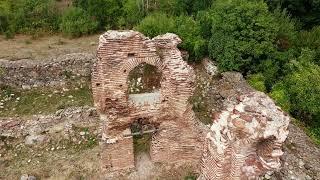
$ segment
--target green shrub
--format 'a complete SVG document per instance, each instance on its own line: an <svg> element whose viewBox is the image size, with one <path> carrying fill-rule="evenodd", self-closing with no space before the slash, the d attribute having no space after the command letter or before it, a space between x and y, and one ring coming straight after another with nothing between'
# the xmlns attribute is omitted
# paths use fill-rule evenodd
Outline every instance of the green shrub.
<svg viewBox="0 0 320 180"><path fill-rule="evenodd" d="M320 65L320 26L317 26L312 29L313 30L307 31L301 31L298 35L298 37L296 43L295 43L296 45L299 49L304 48L308 48L315 51L316 53L315 61L313 61L319 65Z"/></svg>
<svg viewBox="0 0 320 180"><path fill-rule="evenodd" d="M274 86L273 86L272 90L269 94L276 102L277 105L281 107L284 111L289 112L290 112L290 100L288 92L287 93L286 88L282 82L279 82L279 83Z"/></svg>
<svg viewBox="0 0 320 180"><path fill-rule="evenodd" d="M8 2L7 4L5 0L4 2L0 2L0 33L3 33L7 31L9 26L9 11Z"/></svg>
<svg viewBox="0 0 320 180"><path fill-rule="evenodd" d="M72 37L78 37L82 35L90 34L96 31L98 27L98 22L90 17L85 11L80 8L71 8L64 14L60 26L61 31L66 35Z"/></svg>
<svg viewBox="0 0 320 180"><path fill-rule="evenodd" d="M121 5L122 7L122 1L118 0L73 0L73 5L82 9L92 18L96 20L99 24L99 29L102 29L106 27L112 28L116 28L117 26L118 21L121 16L122 12Z"/></svg>
<svg viewBox="0 0 320 180"><path fill-rule="evenodd" d="M181 16L177 17L169 16L163 13L156 13L148 16L139 23L140 24L134 28L148 36L152 37L169 32L178 34L183 41L180 47L186 50L189 52L191 60L200 59L206 53L205 40L201 36L201 32L200 25L191 17L185 16Z"/></svg>
<svg viewBox="0 0 320 180"><path fill-rule="evenodd" d="M287 87L287 91L289 95L292 106L292 110L293 110L304 116L315 115L320 114L320 66L310 63L305 65L302 65L294 72L285 77L285 86Z"/></svg>
<svg viewBox="0 0 320 180"><path fill-rule="evenodd" d="M218 65L222 71L229 70L233 70L245 72L254 68L255 65L266 59L275 51L275 47L274 43L276 39L277 33L279 28L273 16L268 10L267 5L262 1L232 0L233 1L217 0L214 4L211 10L212 23L212 36L209 45L209 51L211 58L216 59Z"/></svg>
<svg viewBox="0 0 320 180"><path fill-rule="evenodd" d="M253 74L248 76L247 79L248 83L257 90L259 91L266 92L265 82L265 78L264 78L263 74L259 73L257 74Z"/></svg>
<svg viewBox="0 0 320 180"><path fill-rule="evenodd" d="M174 18L172 17L170 17L163 13L157 13L149 16L148 16L139 23L138 26L135 27L135 29L141 32L147 36L152 37L169 32L173 33L175 29L175 25Z"/></svg>
<svg viewBox="0 0 320 180"><path fill-rule="evenodd" d="M190 56L190 60L198 60L203 57L206 52L206 42L201 36L201 29L199 23L195 21L192 17L184 16L180 16L175 18L175 29L172 31L181 37L182 41L181 48L186 50L188 51Z"/></svg>
<svg viewBox="0 0 320 180"><path fill-rule="evenodd" d="M15 14L14 20L16 24L15 24L17 32L23 32L32 33L37 30L38 31L54 31L58 30L59 24L59 15L56 5L55 7L55 2L52 0L18 0L18 3L15 5L17 9L13 9L13 13Z"/></svg>

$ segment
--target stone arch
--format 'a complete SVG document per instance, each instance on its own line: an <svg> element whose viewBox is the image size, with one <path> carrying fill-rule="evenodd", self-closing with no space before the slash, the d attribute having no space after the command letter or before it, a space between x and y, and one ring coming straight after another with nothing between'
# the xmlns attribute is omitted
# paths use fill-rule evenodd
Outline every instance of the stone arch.
<svg viewBox="0 0 320 180"><path fill-rule="evenodd" d="M126 95L130 94L127 92L128 86L127 80L128 80L130 72L140 65L144 63L151 65L155 67L162 73L163 73L164 66L160 58L156 56L153 57L139 58L132 57L134 58L128 58L128 60L119 68L118 73L123 73L124 78L126 81L125 85L123 87L125 90ZM160 84L164 83L161 80ZM160 91L162 90L160 89L159 89Z"/></svg>
<svg viewBox="0 0 320 180"><path fill-rule="evenodd" d="M161 71L162 71L164 66L160 58L156 56L152 57L138 58L130 58L123 64L119 70L121 72L127 73L126 74L126 76L128 76L130 71L131 71L136 67L142 63L146 63L150 65L152 65L156 67Z"/></svg>

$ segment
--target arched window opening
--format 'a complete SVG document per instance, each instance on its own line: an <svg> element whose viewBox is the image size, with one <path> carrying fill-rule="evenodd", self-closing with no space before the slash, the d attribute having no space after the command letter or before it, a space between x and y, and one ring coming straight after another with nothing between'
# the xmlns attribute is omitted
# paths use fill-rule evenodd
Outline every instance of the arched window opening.
<svg viewBox="0 0 320 180"><path fill-rule="evenodd" d="M158 71L157 67L150 65L146 63L142 63L133 69L129 74L128 83L129 83L128 90L129 94L133 94L150 93L155 92L159 90L161 86L160 84L161 76L161 72Z"/></svg>
<svg viewBox="0 0 320 180"><path fill-rule="evenodd" d="M135 106L144 106L148 105L155 106L159 103L160 99L160 95L161 81L162 73L158 70L156 66L150 65L146 63L142 63L136 67L131 71L130 72L128 78L128 85L129 103L133 104Z"/></svg>

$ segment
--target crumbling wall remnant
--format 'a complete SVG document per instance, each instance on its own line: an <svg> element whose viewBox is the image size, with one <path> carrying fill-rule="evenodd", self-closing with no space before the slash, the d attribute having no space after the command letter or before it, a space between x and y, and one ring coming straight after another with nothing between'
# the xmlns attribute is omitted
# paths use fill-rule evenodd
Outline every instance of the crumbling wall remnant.
<svg viewBox="0 0 320 180"><path fill-rule="evenodd" d="M151 161L156 162L172 164L186 164L199 165L202 153L204 141L204 135L195 118L191 104L187 101L193 92L195 76L194 70L184 61L177 46L181 41L177 35L169 33L150 39L138 32L132 31L108 31L100 37L96 63L93 67L92 80L92 87L95 105L99 112L103 122L102 135L103 142L102 149L102 169L108 172L127 170L135 168L132 134L130 127L136 120L143 119L153 125L156 130L152 135L152 139L150 151ZM133 69L143 63L154 66L161 72L162 77L160 82L161 86L156 95L159 100L151 100L147 97L156 98L151 94L129 95L128 88L128 75Z"/></svg>
<svg viewBox="0 0 320 180"><path fill-rule="evenodd" d="M200 180L225 179L254 179L266 172L278 168L280 164L280 157L283 153L281 147L288 134L289 116L284 113L267 95L241 87L237 87L243 94L237 96L233 90L220 92L221 96L230 100L229 106L221 112L214 115L211 129L200 123L196 118L189 100L194 90L195 72L183 59L177 46L181 41L177 35L169 33L150 39L138 32L132 31L109 31L101 36L97 56L97 60L93 67L92 78L92 87L95 105L99 111L102 122L102 169L107 173L130 170L135 168L135 159L132 133L130 127L135 123L141 121L147 121L148 127L154 127L144 132L151 132L152 139L150 150L151 161L168 164L181 165L192 165L201 170ZM161 72L160 88L155 92L143 94L129 94L128 89L128 76L133 69L144 63L154 66ZM240 81L242 77L226 73L224 77L235 77L236 81ZM217 69L212 67L213 72Z"/></svg>
<svg viewBox="0 0 320 180"><path fill-rule="evenodd" d="M237 97L238 102L229 106L225 111L215 115L211 129L206 138L206 143L202 161L202 176L198 179L204 179L208 180L215 179L255 179L267 171L271 171L280 167L280 157L283 153L281 147L288 135L289 116L278 107L274 103L268 96L260 92L252 92Z"/></svg>

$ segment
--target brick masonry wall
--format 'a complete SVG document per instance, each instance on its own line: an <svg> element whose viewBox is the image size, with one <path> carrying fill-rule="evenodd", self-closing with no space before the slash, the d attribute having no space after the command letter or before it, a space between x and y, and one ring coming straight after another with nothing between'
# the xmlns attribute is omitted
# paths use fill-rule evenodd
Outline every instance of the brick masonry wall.
<svg viewBox="0 0 320 180"><path fill-rule="evenodd" d="M266 172L279 169L281 165L280 158L283 155L282 146L288 135L288 126L290 121L290 117L278 107L274 103L268 96L261 92L255 92L246 93L238 97L236 102L230 103L228 107L222 112L215 115L211 129L207 135L205 147L202 159L201 177L198 180L223 179L257 179Z"/></svg>
<svg viewBox="0 0 320 180"><path fill-rule="evenodd" d="M171 34L167 34L150 39L138 32L132 31L109 31L101 36L97 56L97 60L93 67L92 78L92 86L95 105L99 111L103 122L103 144L108 144L103 146L103 154L107 159L103 158L102 163L102 167L108 172L126 170L134 167L134 159L132 143L123 136L128 133L128 129L133 122L139 118L148 119L149 122L156 125L159 131L153 134L152 138L150 155L152 161L171 164L188 164L197 166L200 162L204 141L204 137L203 127L196 121L191 106L188 101L189 97L193 94L194 86L195 74L193 70L183 59L177 46L181 41L178 36ZM156 106L148 106L138 107L130 106L128 99L128 85L127 81L130 71L143 62L157 67L162 72L162 76L160 92L160 104ZM126 152L118 151L120 147L127 150Z"/></svg>

